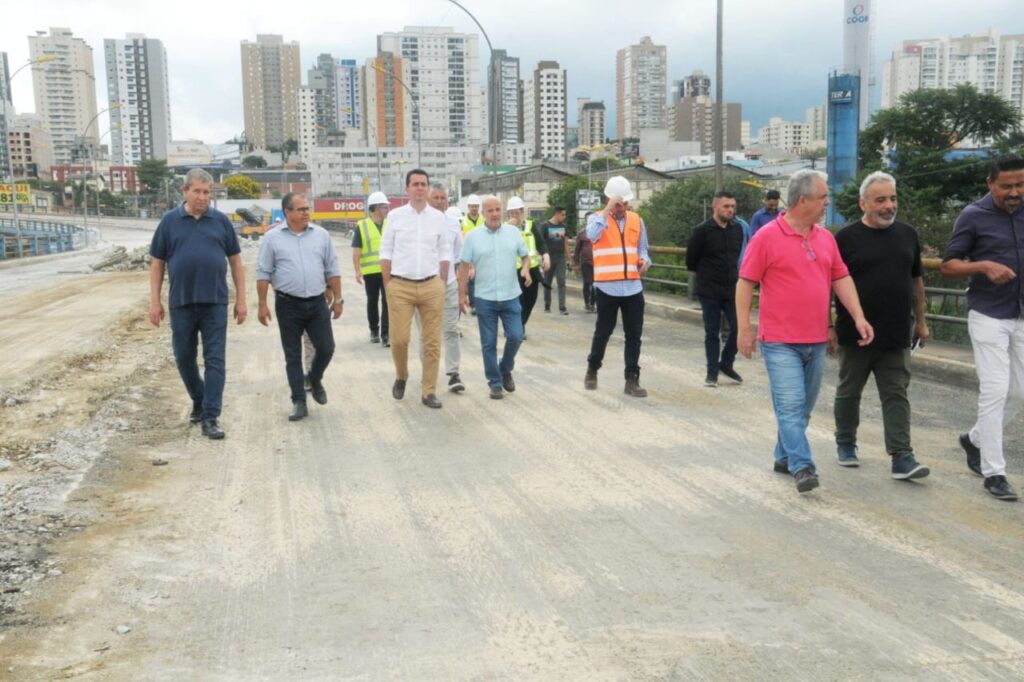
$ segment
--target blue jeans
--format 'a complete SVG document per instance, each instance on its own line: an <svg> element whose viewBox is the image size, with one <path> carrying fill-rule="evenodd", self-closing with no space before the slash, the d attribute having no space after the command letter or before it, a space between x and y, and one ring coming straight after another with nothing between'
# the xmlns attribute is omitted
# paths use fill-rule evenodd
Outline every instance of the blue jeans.
<svg viewBox="0 0 1024 682"><path fill-rule="evenodd" d="M808 467L815 471L806 431L820 388L824 368L826 343L804 344L762 343L761 347L769 377L771 395L777 422L777 441L774 454L776 461L788 461L788 469L792 474Z"/></svg>
<svg viewBox="0 0 1024 682"><path fill-rule="evenodd" d="M485 374L488 383L491 388L502 387L502 375L513 372L515 356L524 338L524 328L522 320L522 309L518 298L502 301L491 301L476 297L476 309ZM504 350L500 364L497 358L497 338L499 317L502 324L506 339Z"/></svg>
<svg viewBox="0 0 1024 682"><path fill-rule="evenodd" d="M227 315L227 306L223 304L194 304L170 309L173 351L180 375L193 404L202 406L202 419L215 419L220 416L225 378L225 362ZM201 335L203 350L204 378L200 376L197 360L199 339Z"/></svg>

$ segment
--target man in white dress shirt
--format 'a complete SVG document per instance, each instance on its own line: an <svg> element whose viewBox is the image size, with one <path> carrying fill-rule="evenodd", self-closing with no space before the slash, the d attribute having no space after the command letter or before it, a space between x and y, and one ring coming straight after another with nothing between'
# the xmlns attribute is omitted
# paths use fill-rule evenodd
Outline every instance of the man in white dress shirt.
<svg viewBox="0 0 1024 682"><path fill-rule="evenodd" d="M441 337L447 280L452 257L452 251L445 214L428 205L429 179L425 170L413 169L406 176L406 186L409 203L389 213L387 229L382 236L380 250L382 272L388 303L393 358L397 376L392 389L393 398L403 399L408 375L408 351L413 313L418 311L422 322L423 366L421 402L428 407L439 408L443 405L435 394L440 360Z"/></svg>

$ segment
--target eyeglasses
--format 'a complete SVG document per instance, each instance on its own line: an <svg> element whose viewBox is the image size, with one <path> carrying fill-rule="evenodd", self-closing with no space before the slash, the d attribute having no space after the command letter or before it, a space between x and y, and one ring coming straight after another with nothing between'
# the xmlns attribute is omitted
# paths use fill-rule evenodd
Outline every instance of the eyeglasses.
<svg viewBox="0 0 1024 682"><path fill-rule="evenodd" d="M807 239L805 239L800 242L802 247L806 252L807 258L812 261L816 261L816 255L811 245Z"/></svg>
<svg viewBox="0 0 1024 682"><path fill-rule="evenodd" d="M303 213L309 213L311 208L307 207L301 207L297 208L291 208L287 210L291 210Z"/></svg>

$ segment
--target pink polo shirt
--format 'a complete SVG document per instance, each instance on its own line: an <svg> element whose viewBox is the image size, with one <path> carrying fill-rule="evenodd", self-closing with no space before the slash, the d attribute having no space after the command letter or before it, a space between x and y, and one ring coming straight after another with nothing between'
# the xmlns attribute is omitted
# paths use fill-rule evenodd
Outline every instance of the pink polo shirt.
<svg viewBox="0 0 1024 682"><path fill-rule="evenodd" d="M758 337L761 341L787 343L818 343L827 342L832 282L850 275L840 255L833 235L825 228L815 224L806 239L795 232L782 215L760 228L748 244L739 275L743 279L760 284Z"/></svg>

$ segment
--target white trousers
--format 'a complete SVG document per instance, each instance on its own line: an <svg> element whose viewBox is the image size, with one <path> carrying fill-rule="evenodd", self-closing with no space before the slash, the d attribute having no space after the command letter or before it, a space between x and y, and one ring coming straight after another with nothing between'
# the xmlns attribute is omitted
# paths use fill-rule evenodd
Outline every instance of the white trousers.
<svg viewBox="0 0 1024 682"><path fill-rule="evenodd" d="M984 476L1005 475L1005 460L1003 452L1003 434L1005 427L1016 415L1024 402L1024 319L995 319L972 310L968 316L968 325L979 383L978 411L976 424L969 433L970 440L981 450L981 468Z"/></svg>

